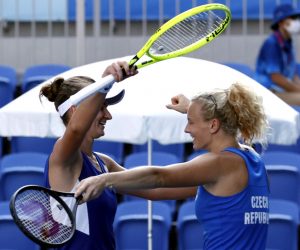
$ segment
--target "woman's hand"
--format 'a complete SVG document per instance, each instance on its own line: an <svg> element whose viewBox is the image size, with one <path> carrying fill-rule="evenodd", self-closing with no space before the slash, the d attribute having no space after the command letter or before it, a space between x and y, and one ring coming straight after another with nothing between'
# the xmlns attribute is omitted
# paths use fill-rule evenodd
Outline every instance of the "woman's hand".
<svg viewBox="0 0 300 250"><path fill-rule="evenodd" d="M125 61L118 61L111 64L111 65L106 68L102 75L102 77L104 77L110 74L112 74L114 77L116 82L122 81L123 80L128 77L130 77L137 74L138 72L135 67L129 68L129 66L127 62Z"/></svg>
<svg viewBox="0 0 300 250"><path fill-rule="evenodd" d="M190 101L187 97L182 94L180 94L171 98L171 104L166 105L166 106L168 109L172 109L181 113L186 114L190 103Z"/></svg>
<svg viewBox="0 0 300 250"><path fill-rule="evenodd" d="M81 200L80 198L79 204L89 201L98 197L99 197L105 188L104 178L103 178L105 174L101 174L103 175L89 177L80 181L75 188L75 198L82 196Z"/></svg>

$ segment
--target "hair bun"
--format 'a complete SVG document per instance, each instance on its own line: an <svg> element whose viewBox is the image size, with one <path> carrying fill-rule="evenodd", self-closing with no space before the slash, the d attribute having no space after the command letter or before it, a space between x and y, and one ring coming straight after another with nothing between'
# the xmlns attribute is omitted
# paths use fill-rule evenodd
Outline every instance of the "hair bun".
<svg viewBox="0 0 300 250"><path fill-rule="evenodd" d="M40 96L42 95L46 97L50 102L54 102L56 99L60 90L62 83L63 85L64 79L65 78L57 77L53 82L42 87L40 92Z"/></svg>

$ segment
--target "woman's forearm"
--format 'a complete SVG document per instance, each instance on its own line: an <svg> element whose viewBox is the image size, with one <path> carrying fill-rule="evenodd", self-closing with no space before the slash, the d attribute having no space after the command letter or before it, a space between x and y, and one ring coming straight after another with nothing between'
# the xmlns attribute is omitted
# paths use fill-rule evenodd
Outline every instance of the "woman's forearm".
<svg viewBox="0 0 300 250"><path fill-rule="evenodd" d="M131 170L111 173L103 174L96 176L89 177L83 180L76 186L75 191L75 196L76 198L80 197L80 203L86 202L97 197L102 193L105 188L109 188L119 190L119 189L128 190L143 189L154 188L163 186L161 175L161 168L155 167L139 167Z"/></svg>
<svg viewBox="0 0 300 250"><path fill-rule="evenodd" d="M104 180L105 184L103 184L107 187L118 189L128 189L126 190L135 189L144 189L162 187L163 185L162 177L161 172L161 168L157 167L138 167L127 171L117 172L105 174Z"/></svg>

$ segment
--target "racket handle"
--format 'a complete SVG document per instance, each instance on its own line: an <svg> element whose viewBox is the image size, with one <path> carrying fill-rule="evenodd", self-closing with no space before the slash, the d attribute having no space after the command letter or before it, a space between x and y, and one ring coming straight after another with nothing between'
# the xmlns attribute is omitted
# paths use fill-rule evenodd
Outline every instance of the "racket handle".
<svg viewBox="0 0 300 250"><path fill-rule="evenodd" d="M74 105L77 105L84 100L93 94L102 89L104 94L106 88L107 88L107 92L115 82L113 75L108 75L99 81L89 85L86 87L82 89L75 94L73 95L58 107L58 111L61 117L62 116L63 116L70 107Z"/></svg>

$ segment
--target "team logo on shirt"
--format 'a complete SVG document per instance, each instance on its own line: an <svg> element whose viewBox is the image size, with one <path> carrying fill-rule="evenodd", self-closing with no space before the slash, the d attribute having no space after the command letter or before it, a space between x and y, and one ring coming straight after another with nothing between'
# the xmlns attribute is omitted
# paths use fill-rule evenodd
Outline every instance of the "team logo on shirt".
<svg viewBox="0 0 300 250"><path fill-rule="evenodd" d="M244 217L244 224L269 224L269 212L267 212L269 207L269 201L267 196L251 196L251 206L253 210L254 211L249 212L245 212Z"/></svg>

